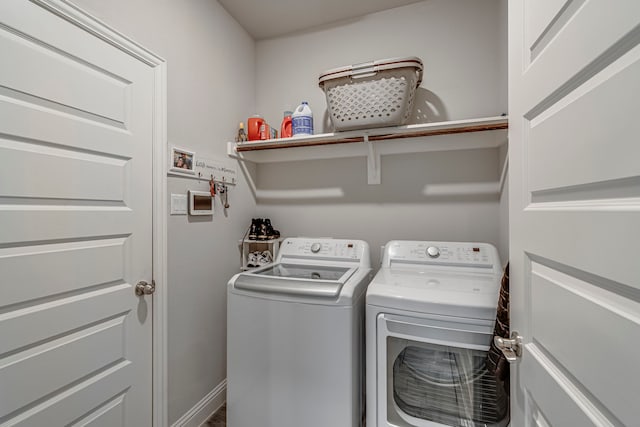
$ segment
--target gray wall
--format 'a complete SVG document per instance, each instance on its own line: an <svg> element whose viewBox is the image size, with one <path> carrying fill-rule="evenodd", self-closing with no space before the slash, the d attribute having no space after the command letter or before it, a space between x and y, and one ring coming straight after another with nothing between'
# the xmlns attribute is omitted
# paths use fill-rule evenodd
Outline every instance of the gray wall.
<svg viewBox="0 0 640 427"><path fill-rule="evenodd" d="M498 0L427 0L422 2L286 36L257 42L257 111L271 123L278 124L285 106L294 106L303 100L309 101L314 114L316 133L332 131L327 119L325 96L317 84L320 73L335 67L388 57L417 56L422 59L425 69L423 82L416 95L417 102L412 122L431 122L500 115L506 111L506 4ZM465 151L382 156L382 185L368 185L365 158L261 164L257 167L256 184L260 190L296 190L300 193L323 188L339 188L344 196L317 200L296 199L258 200L258 215L269 217L284 235L332 236L364 239L371 244L374 263L378 260L379 246L391 239L415 239L484 241L500 246L500 195L477 192L473 184L499 182L501 159L497 149ZM469 183L466 193L452 192L429 197L425 190L434 185L455 187Z"/></svg>
<svg viewBox="0 0 640 427"><path fill-rule="evenodd" d="M239 121L251 114L254 109L255 53L253 40L215 0L74 0L78 5L129 37L166 59L168 64L168 143L194 150L205 157L226 159L226 141L233 139ZM255 210L255 203L240 173L241 183L230 191L230 207L226 216L217 202L215 217L196 220L183 216L170 216L168 226L168 326L169 364L168 369L169 423L176 421L226 378L226 283L239 267L238 241L242 236ZM169 193L186 193L187 189L208 189L207 185L193 180L169 177Z"/></svg>

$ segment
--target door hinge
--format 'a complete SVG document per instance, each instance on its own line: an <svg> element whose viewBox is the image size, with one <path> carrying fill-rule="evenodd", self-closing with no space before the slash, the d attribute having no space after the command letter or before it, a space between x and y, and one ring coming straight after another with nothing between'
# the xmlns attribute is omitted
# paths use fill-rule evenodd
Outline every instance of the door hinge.
<svg viewBox="0 0 640 427"><path fill-rule="evenodd" d="M516 362L518 357L521 357L522 353L522 338L516 330L511 333L511 338L509 339L497 336L494 337L494 343L498 349L500 349L508 362L512 363Z"/></svg>

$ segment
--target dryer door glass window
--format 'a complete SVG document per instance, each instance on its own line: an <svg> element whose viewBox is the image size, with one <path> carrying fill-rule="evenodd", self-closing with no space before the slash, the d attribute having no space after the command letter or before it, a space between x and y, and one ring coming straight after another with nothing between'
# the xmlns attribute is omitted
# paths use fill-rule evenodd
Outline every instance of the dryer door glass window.
<svg viewBox="0 0 640 427"><path fill-rule="evenodd" d="M388 395L388 407L390 414L395 407L394 418L399 417L411 426L423 425L419 420L426 420L449 426L465 425L470 427L503 426L508 422L508 386L487 369L486 364L487 352L485 351L420 342L392 337L388 337L387 369L389 370Z"/></svg>

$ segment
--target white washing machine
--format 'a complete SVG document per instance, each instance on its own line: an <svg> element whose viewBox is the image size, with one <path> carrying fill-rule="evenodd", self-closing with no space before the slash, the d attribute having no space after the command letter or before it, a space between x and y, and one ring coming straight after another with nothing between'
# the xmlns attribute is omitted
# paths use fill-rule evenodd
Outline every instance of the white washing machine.
<svg viewBox="0 0 640 427"><path fill-rule="evenodd" d="M509 397L502 384L485 368L485 359L492 340L502 273L498 253L492 245L479 243L404 241L391 241L385 247L382 266L367 290L366 307L367 427L433 427L437 426L502 427L509 423Z"/></svg>
<svg viewBox="0 0 640 427"><path fill-rule="evenodd" d="M366 288L372 276L368 243L356 240L290 238L283 242L275 262L264 267L235 275L228 283L227 378L227 426L232 427L360 427L363 416L364 344L364 304Z"/></svg>

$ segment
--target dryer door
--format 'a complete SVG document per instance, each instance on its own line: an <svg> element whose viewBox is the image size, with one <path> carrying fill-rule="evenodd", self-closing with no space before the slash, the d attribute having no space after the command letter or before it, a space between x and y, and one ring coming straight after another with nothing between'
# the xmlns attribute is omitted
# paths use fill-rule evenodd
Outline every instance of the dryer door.
<svg viewBox="0 0 640 427"><path fill-rule="evenodd" d="M417 318L387 314L380 314L377 319L379 364L378 369L378 422L379 426L400 426L404 427L461 425L473 427L478 426L505 426L508 422L509 395L508 386L486 368L487 351L492 337L492 327L491 322L440 316L429 316Z"/></svg>

